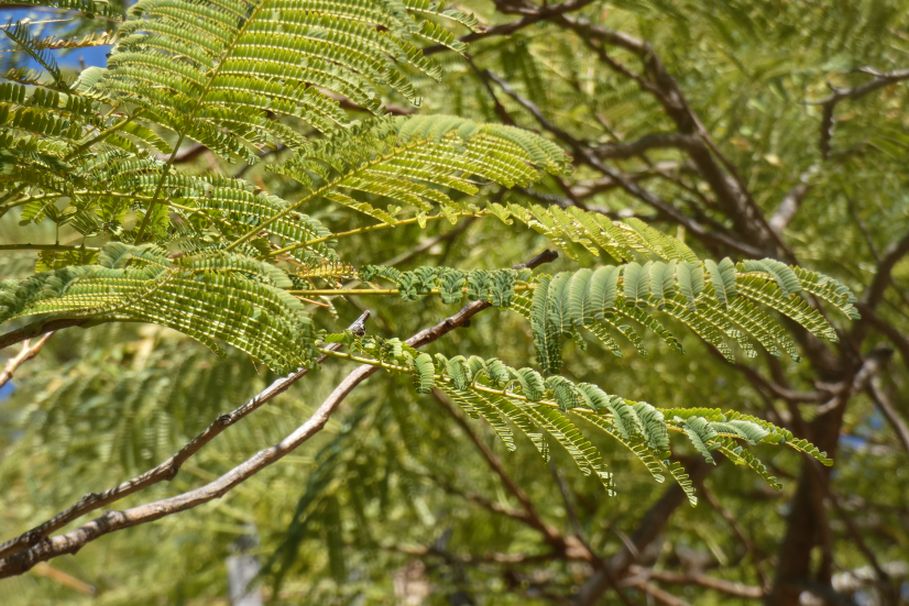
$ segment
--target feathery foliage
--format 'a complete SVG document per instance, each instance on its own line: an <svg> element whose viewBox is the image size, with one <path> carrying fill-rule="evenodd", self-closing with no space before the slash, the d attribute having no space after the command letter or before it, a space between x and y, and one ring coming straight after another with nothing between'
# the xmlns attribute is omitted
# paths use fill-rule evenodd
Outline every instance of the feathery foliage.
<svg viewBox="0 0 909 606"><path fill-rule="evenodd" d="M16 420L34 424L22 444L57 441L70 451L85 452L92 417L115 398L129 414L93 426L109 436L94 449L103 464L118 460L125 470L151 461L203 425L184 392L209 392L217 381L241 394L238 376L254 384L252 359L263 373L286 373L328 358L299 400L311 406L328 387L338 361L353 361L387 370L388 393L356 412L321 453L293 517L281 557L288 566L298 541L324 515L336 576L343 579L342 478L331 471L344 466L354 480L382 492L417 490L405 480L439 412L425 403L440 394L514 452L527 440L544 460L564 456L611 495L634 487L615 478L622 460L637 459L656 482L675 481L693 506L698 499L684 462L728 460L778 488L777 467L758 446L785 446L829 466L828 454L785 428L745 412L737 394L722 387L705 408L667 407L612 394L612 368L584 350L591 340L618 357L632 349L643 355L653 335L680 354L700 340L730 362L764 352L797 360L819 338L833 343L841 337L841 321L859 319L851 288L821 272L769 257L736 260L710 242L664 231L664 213L653 216L581 203L578 191L617 188L633 193L636 183L690 169L684 162L665 170L654 161L627 183L584 183L596 166L586 154L572 159L562 146L579 132L625 118L629 134L652 126L627 117L652 106L626 107L627 87L606 91L594 77L575 73L574 50L559 42L551 66L540 60L538 40L518 34L495 53L507 78L519 81L518 91L490 110L480 99L488 93L472 80L442 104L427 83L448 81L465 73L463 33L483 31L477 19L461 10L425 0L139 0L125 14L105 2L66 0L41 4L116 23L116 32L54 37L38 36L26 20L2 29L42 71L35 75L13 70L0 80L0 221L21 230L5 249L33 253L34 271L0 281L0 322L8 331L57 319L120 336L123 362L91 370L73 361ZM401 339L439 310L442 305L487 302L496 325L432 352L414 350ZM568 137L479 120L480 115L510 118L511 101L530 113L566 87L592 99L572 116ZM72 71L56 63L55 50L114 42L107 65ZM553 271L509 268L543 239L565 257ZM339 331L367 298L380 309L366 337ZM487 239L477 254L453 253L454 227L478 226ZM369 440L391 459L381 479L350 443ZM201 348L177 363L187 336L222 356L211 376ZM696 217L698 227L725 235L718 203ZM130 348L135 322L176 330L160 332ZM672 191L680 204L702 195L701 184ZM417 114L422 94L444 113ZM433 446L455 449L458 439L443 431ZM404 385L420 396L418 408L402 396ZM683 368L708 394L714 384ZM250 430L245 451L263 446ZM359 437L395 425L389 436ZM430 508L420 503L413 514L431 518ZM450 482L435 468L427 481ZM382 262L391 246L404 255ZM673 158L679 149L656 150Z"/></svg>
<svg viewBox="0 0 909 606"><path fill-rule="evenodd" d="M297 119L320 132L328 132L350 123L331 95L337 94L373 111L379 111L381 87L389 87L411 101L419 101L403 68L412 68L430 76L439 76L439 68L419 51L418 41L444 44L461 51L463 46L436 21L444 18L469 26L474 22L460 12L440 10L427 1L374 3L352 0L312 3L295 0L258 0L236 3L212 1L197 3L144 0L131 7L129 16L118 32L120 39L98 88L106 94L139 107L146 119L229 156L250 159L258 146L300 140L300 136L275 116Z"/></svg>
<svg viewBox="0 0 909 606"><path fill-rule="evenodd" d="M102 249L97 265L70 267L38 274L21 281L0 283L0 322L32 315L61 315L95 321L145 321L175 328L218 351L220 339L278 370L290 370L307 364L312 358L311 322L301 303L283 290L291 285L289 278L277 268L246 257L228 254L201 254L170 259L155 245L130 246L114 242Z"/></svg>
<svg viewBox="0 0 909 606"><path fill-rule="evenodd" d="M340 333L328 336L330 342L343 342L357 361L376 365L392 372L410 375L415 391L425 394L436 388L449 397L471 417L481 419L491 427L510 451L516 448L512 426L531 440L544 458L548 458L547 438L562 446L583 474L596 476L610 495L614 494L613 473L607 470L601 452L581 432L574 419L580 419L614 439L638 458L658 482L664 481L666 472L679 481L670 458L670 433L685 434L691 447L713 465L713 451L728 453L738 463L746 465L774 485L779 484L753 455L743 450L743 446L761 443L786 445L827 465L833 462L809 442L795 438L791 432L758 418L731 410L708 408L659 409L646 402L634 402L605 392L598 386L588 383L577 383L559 375L545 377L531 368L514 369L496 358L434 355L419 352L396 339L390 340ZM691 489L680 482L693 506L698 502Z"/></svg>
<svg viewBox="0 0 909 606"><path fill-rule="evenodd" d="M498 307L512 307L530 320L539 361L547 372L559 371L561 343L578 335L583 327L616 354L620 354L613 338L617 332L645 353L631 323L655 333L678 350L681 343L659 320L658 313L678 321L732 360L731 342L737 343L748 355L755 355L753 341L775 356L785 352L797 358L797 349L789 333L764 308L783 314L819 336L836 342L838 336L825 318L800 295L803 291L824 300L852 319L858 317L850 291L836 281L811 271L791 267L774 260L746 261L737 266L727 257L718 263L708 259L702 263L652 261L581 269L549 276L540 274L530 277L529 272L503 269L463 272L455 268L423 266L405 273L393 267L366 266L359 274L364 281L378 277L393 282L402 298L409 301L436 292L445 303L458 303L464 298L487 301Z"/></svg>
<svg viewBox="0 0 909 606"><path fill-rule="evenodd" d="M383 4L347 0L310 5L291 0L265 0L238 3L142 0L129 10L107 68L88 68L71 87L21 23L4 31L30 50L53 78L49 87L6 82L0 85L2 135L10 143L2 211L21 206L20 220L69 227L82 236L82 246L46 248L40 265L49 270L2 286L3 322L32 316L78 319L88 322L145 321L177 329L218 351L227 343L279 372L310 364L317 346L308 296L344 294L339 278L391 279L398 297L407 302L436 291L447 304L469 298L516 310L530 320L539 361L545 373L559 372L563 342L585 330L618 354L617 335L643 350L636 326L653 332L677 348L681 344L656 316L669 315L729 357L731 340L753 356L755 341L772 353L797 353L790 336L764 308L784 314L818 336L836 339L832 326L800 293L812 294L854 317L851 296L843 286L817 273L773 261L701 261L689 247L638 220L614 221L585 209L477 201L481 183L523 188L566 169L567 157L553 142L523 130L444 115L369 119L353 129L333 94L377 113L383 87L415 101L404 67L438 77L440 67L420 53L417 40L463 49L439 18L473 27L474 19L423 1ZM625 264L531 276L529 271L421 267L412 271L346 264L337 247L340 238L442 217L454 222L466 216L520 223L548 237L576 259L605 254ZM524 412L491 393L463 403L484 412L502 432L500 419L523 415L523 427L542 426L581 461L591 450L563 416L580 402L609 402L605 394L590 395L556 374L544 380L530 371L483 367L493 385L521 377L528 397L554 397L560 411L536 405ZM274 175L293 178L303 190L293 202L232 177L179 171L173 163L184 141L193 141L218 154L255 163L260 152L280 144L290 150L289 158L268 167ZM340 234L309 212L321 200L364 215L373 222ZM438 370L430 356L413 358L417 391L429 391ZM689 423L685 431L704 455L717 436ZM632 427L642 427L640 416L617 424L614 432L634 448ZM459 376L460 362L444 363L454 385L473 383L473 375ZM87 238L101 238L102 248L85 248ZM588 461L585 471L601 469Z"/></svg>

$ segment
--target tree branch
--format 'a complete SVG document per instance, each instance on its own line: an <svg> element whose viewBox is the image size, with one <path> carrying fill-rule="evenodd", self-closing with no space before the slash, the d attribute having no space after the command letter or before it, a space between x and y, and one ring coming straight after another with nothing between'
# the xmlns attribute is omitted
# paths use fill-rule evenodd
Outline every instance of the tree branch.
<svg viewBox="0 0 909 606"><path fill-rule="evenodd" d="M53 333L51 332L45 334L32 344L29 339L24 342L21 350L16 356L8 360L2 372L0 372L0 387L2 387L12 379L14 374L18 369L22 365L36 356Z"/></svg>
<svg viewBox="0 0 909 606"><path fill-rule="evenodd" d="M909 253L909 233L906 233L903 237L893 244L885 251L874 276L866 292L861 305L867 309L875 309L882 299L885 291L892 279L892 270L899 261Z"/></svg>
<svg viewBox="0 0 909 606"><path fill-rule="evenodd" d="M880 324L887 324L881 319L876 317L876 309L884 299L885 294L892 281L892 273L895 266L905 257L909 254L909 233L905 233L902 238L891 244L883 254L877 266L876 271L862 298L856 306L862 316L861 320L854 323L851 332L850 341L859 345L865 338L872 324L881 329ZM900 341L901 333L897 333L898 337L896 341ZM900 350L905 355L906 351ZM881 331L887 333L886 329ZM908 363L909 358L905 358Z"/></svg>
<svg viewBox="0 0 909 606"><path fill-rule="evenodd" d="M830 468L822 467L813 460L804 460L800 472L798 484L787 519L785 535L779 547L774 584L764 601L767 605L793 606L799 604L801 592L811 587L811 591L831 591L829 577L830 553L823 553L820 572L812 574L812 550L821 545L828 552L830 531L828 516L822 498L827 493L830 480ZM842 371L848 373L848 377L836 384L834 396L817 408L815 418L807 425L806 437L831 457L836 457L846 405L853 394L862 390L892 354L892 350L878 349L870 352L859 362Z"/></svg>
<svg viewBox="0 0 909 606"><path fill-rule="evenodd" d="M65 328L77 326L85 327L90 323L84 319L68 318L70 319L58 319L50 320L44 319L33 322L17 329L12 330L4 334L0 335L0 349L22 342L26 340Z"/></svg>
<svg viewBox="0 0 909 606"><path fill-rule="evenodd" d="M33 568L33 574L46 578L62 586L66 587L83 595L94 597L97 592L97 587L61 570L42 562Z"/></svg>
<svg viewBox="0 0 909 606"><path fill-rule="evenodd" d="M526 13L524 17L516 21L497 25L460 37L460 41L466 43L474 42L482 39L499 36L506 36L539 22L547 20L553 17L582 9L593 2L593 0L571 0L571 1L543 7L535 11ZM445 45L435 45L423 49L424 55L430 55L451 50Z"/></svg>
<svg viewBox="0 0 909 606"><path fill-rule="evenodd" d="M544 521L528 496L516 483L505 470L501 462L487 445L483 442L463 416L457 412L444 395L438 389L433 389L432 394L441 407L446 410L474 446L489 468L499 479L503 487L517 500L525 514L521 519L526 523L536 529L548 539L561 539L557 531Z"/></svg>
<svg viewBox="0 0 909 606"><path fill-rule="evenodd" d="M121 511L110 511L67 533L47 538L15 553L0 558L0 578L21 574L40 562L69 553L74 554L86 544L112 532L153 521L203 504L224 495L236 486L294 450L322 429L336 409L352 390L380 369L375 366L361 365L346 376L306 421L277 444L262 450L208 484L175 496L140 505ZM463 307L456 313L442 321L415 334L405 342L412 347L421 347L468 323L473 316L492 305L486 301L475 301ZM558 256L554 251L547 250L516 267L532 268L554 259ZM271 397L288 388L288 384ZM94 501L89 494L84 500ZM18 542L21 537L10 542Z"/></svg>
<svg viewBox="0 0 909 606"><path fill-rule="evenodd" d="M623 548L615 554L588 578L575 595L571 603L575 606L592 606L601 602L602 595L610 585L610 579L621 578L635 561L639 553L652 543L664 530L674 512L686 499L682 490L675 484L666 489L662 495L646 512L639 523L637 528ZM701 461L697 461L688 471L692 481L699 482L707 475L712 467Z"/></svg>
<svg viewBox="0 0 909 606"><path fill-rule="evenodd" d="M909 79L909 69L905 69L888 72L880 72L872 68L867 67L859 70L874 77L872 80L862 85L853 88L843 89L832 88L833 93L825 99L819 102L822 106L822 116L820 132L819 146L823 159L828 158L831 150L831 142L835 120L834 115L837 104L844 100L858 99L881 88Z"/></svg>
<svg viewBox="0 0 909 606"><path fill-rule="evenodd" d="M878 381L874 378L866 385L866 390L871 397L874 403L891 426L898 440L906 452L909 453L909 426L898 411L885 390L878 385Z"/></svg>
<svg viewBox="0 0 909 606"><path fill-rule="evenodd" d="M897 604L899 591L893 584L889 575L879 561L873 549L868 545L859 529L850 515L841 504L828 485L826 496L828 501L843 523L846 530L856 548L863 554L877 577L880 587L887 596L887 603ZM833 584L831 577L831 585Z"/></svg>
<svg viewBox="0 0 909 606"><path fill-rule="evenodd" d="M629 583L637 588L642 592L648 595L655 602L667 606L689 606L688 602L680 599L660 588L641 579L637 579Z"/></svg>
<svg viewBox="0 0 909 606"><path fill-rule="evenodd" d="M684 226L694 235L708 242L719 243L729 249L736 250L749 256L762 256L761 250L750 245L738 238L730 235L710 231L704 225L689 217L650 191L645 189L619 171L606 164L586 144L548 120L536 105L520 96L505 80L488 70L480 72L481 77L492 81L514 100L530 113L543 129L551 133L564 142L581 161L608 177L629 194L655 209L661 214Z"/></svg>
<svg viewBox="0 0 909 606"><path fill-rule="evenodd" d="M725 157L687 100L681 88L669 72L649 43L619 31L615 31L580 19L573 19L563 15L556 15L556 21L574 32L609 67L621 75L632 79L662 106L666 114L676 125L680 135L690 135L692 144L686 147L689 156L725 210L740 237L753 246L761 249L762 253L776 252L785 256L790 256L783 243L767 223L759 207L752 198L734 164ZM594 40L626 50L640 59L646 77L634 74L611 58Z"/></svg>
<svg viewBox="0 0 909 606"><path fill-rule="evenodd" d="M866 321L890 341L899 352L903 360L904 365L909 366L909 338L890 323L880 317L872 310L860 308L862 315L862 321Z"/></svg>
<svg viewBox="0 0 909 606"><path fill-rule="evenodd" d="M800 174L797 183L786 194L780 204L768 220L768 224L778 235L782 235L782 233L796 214L801 206L811 187L811 179L819 172L819 166L814 164Z"/></svg>
<svg viewBox="0 0 909 606"><path fill-rule="evenodd" d="M87 494L74 504L51 518L17 537L0 544L0 558L37 544L49 534L81 516L136 492L165 480L172 480L185 462L226 429L236 423L288 389L312 370L307 367L297 370L277 380L232 411L221 415L164 462L104 492ZM351 331L362 333L370 312L365 312L347 328ZM340 344L332 344L329 349L336 350L340 348ZM315 364L321 363L327 356L323 355Z"/></svg>
<svg viewBox="0 0 909 606"><path fill-rule="evenodd" d="M539 532L555 552L566 559L592 562L597 559L591 550L576 536L564 536L544 520L528 496L506 472L501 462L476 433L462 415L458 414L441 392L433 389L433 394L438 403L450 414L478 451L488 466L499 479L504 487L519 503L521 507L520 511L503 507L479 495L461 492L461 496L495 513L505 515L521 522Z"/></svg>
<svg viewBox="0 0 909 606"><path fill-rule="evenodd" d="M670 148L677 149L690 149L693 145L698 145L698 141L694 136L676 132L668 132L666 133L651 133L633 141L622 143L611 143L597 147L594 151L601 159L624 159L638 156L652 149Z"/></svg>
<svg viewBox="0 0 909 606"><path fill-rule="evenodd" d="M695 585L716 591L724 594L747 599L759 599L765 594L760 587L751 586L706 575L698 572L684 573L679 573L668 571L660 571L638 566L631 566L632 574L638 575L648 580L655 580L665 584Z"/></svg>
<svg viewBox="0 0 909 606"><path fill-rule="evenodd" d="M0 578L17 575L27 571L37 563L65 554L75 554L86 544L112 532L149 522L193 508L225 495L230 490L263 469L291 452L322 429L338 406L355 387L377 371L377 367L364 365L355 369L341 382L304 423L278 443L260 451L245 461L206 485L171 497L143 504L121 511L109 511L82 526L67 533L47 538L24 550L0 559Z"/></svg>
<svg viewBox="0 0 909 606"><path fill-rule="evenodd" d="M436 543L428 546L392 545L379 545L382 549L421 558L436 557L457 562L464 565L472 565L489 564L510 566L532 564L538 564L555 559L557 555L547 552L534 554L491 552L479 555L467 554L457 554L443 550Z"/></svg>
<svg viewBox="0 0 909 606"><path fill-rule="evenodd" d="M698 486L700 493L708 504L722 517L742 546L751 562L761 586L757 588L762 595L765 588L770 585L762 565L762 557L753 541L745 531L734 514L723 506L719 500L707 486L705 482L701 481Z"/></svg>

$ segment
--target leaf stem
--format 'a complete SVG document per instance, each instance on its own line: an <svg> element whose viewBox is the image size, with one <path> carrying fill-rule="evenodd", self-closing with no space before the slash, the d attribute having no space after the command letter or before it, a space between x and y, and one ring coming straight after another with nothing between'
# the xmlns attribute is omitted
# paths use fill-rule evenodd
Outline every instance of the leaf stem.
<svg viewBox="0 0 909 606"><path fill-rule="evenodd" d="M288 293L299 296L336 296L359 295L374 295L379 296L396 295L400 295L400 289L396 288L338 288L336 289L305 289L287 290ZM521 292L534 289L530 284L516 284L514 287L515 292ZM419 293L421 296L432 295L440 295L440 289L434 288L428 291ZM463 288L462 290L465 294L468 288Z"/></svg>
<svg viewBox="0 0 909 606"><path fill-rule="evenodd" d="M75 246L56 244L16 243L14 244L0 244L0 250L30 250L73 251L99 251L100 247L93 247L81 245Z"/></svg>
<svg viewBox="0 0 909 606"><path fill-rule="evenodd" d="M128 116L104 130L100 132L95 136L83 143L77 146L67 154L66 159L69 160L83 151L130 123L141 115L142 111L141 109Z"/></svg>
<svg viewBox="0 0 909 606"><path fill-rule="evenodd" d="M139 226L135 240L135 244L140 244L145 231L149 223L152 212L162 190L165 181L170 172L175 158L185 137L185 132L181 132L170 156L163 167L161 176L141 222Z"/></svg>
<svg viewBox="0 0 909 606"><path fill-rule="evenodd" d="M328 181L318 188L310 192L297 201L289 205L280 211L272 215L246 232L226 247L227 252L233 249L237 246L254 236L267 226L297 210L309 202L320 197L324 193L341 186L345 180L359 175L365 171L388 160L392 159L399 154L415 148L426 141L419 139L395 148L389 153L375 158L355 168L348 173L343 173Z"/></svg>
<svg viewBox="0 0 909 606"><path fill-rule="evenodd" d="M374 231L396 228L400 226L423 222L435 221L452 217L452 215L447 216L440 214L417 217L412 217L398 221L378 223L328 235L293 244L271 252L270 255L274 256L292 251L301 248L310 246L332 240L359 235ZM459 212L456 217L475 216L477 212Z"/></svg>

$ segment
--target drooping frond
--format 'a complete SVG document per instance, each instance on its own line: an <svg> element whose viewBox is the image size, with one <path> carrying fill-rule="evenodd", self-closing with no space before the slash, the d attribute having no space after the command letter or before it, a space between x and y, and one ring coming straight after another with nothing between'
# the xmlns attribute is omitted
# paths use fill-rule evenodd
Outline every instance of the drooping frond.
<svg viewBox="0 0 909 606"><path fill-rule="evenodd" d="M485 214L476 203L466 203L449 194L472 195L479 191L479 180L507 187L535 183L544 173L563 171L567 158L557 146L534 134L510 127L481 124L444 115L380 120L367 128L350 133L344 132L306 146L278 170L295 178L307 186L304 195L292 204L257 191L246 181L213 176L196 176L178 172L156 157L139 154L142 149L155 148L165 152L169 147L155 133L134 122L123 124L104 137L109 150L73 159L69 150L79 141L82 131L76 128L68 145L57 145L56 164L39 184L18 173L8 176L10 183L30 183L41 187L40 194L24 195L11 203L27 207L26 219L38 221L48 216L60 223L62 218L52 215L57 197L47 190L70 197L71 220L83 234L92 234L102 229L115 231L127 214L141 211L147 233L165 237L172 228L172 218L180 216L179 229L196 233L215 228L229 248L254 246L263 252L326 256L333 234L299 210L324 199L370 215L382 224L394 225L399 213L424 218L429 211L437 211L452 220L459 216ZM24 87L16 89L19 98L25 98ZM103 190L95 186L100 180L108 184Z"/></svg>
<svg viewBox="0 0 909 606"><path fill-rule="evenodd" d="M671 459L671 434L685 435L689 445L711 463L715 463L713 452L725 453L737 463L745 465L773 483L772 475L745 447L758 444L786 445L827 465L833 464L826 455L807 441L795 439L791 432L760 419L736 412L712 408L683 408L661 409L645 402L634 402L608 393L591 383L577 383L559 375L544 377L531 368L515 369L496 359L420 353L395 340L339 334L330 338L344 342L351 351L368 356L355 358L393 372L411 375L416 392L426 393L435 387L446 394L471 417L484 420L502 440L508 450L516 449L513 428L526 435L546 457L546 449L540 444L548 439L561 445L583 473L596 476L609 492L613 493L613 478L596 446L582 433L575 420L582 419L591 427L607 435L632 452L646 467L657 481L663 482L667 474L679 482L692 504L696 503L692 487L683 468Z"/></svg>
<svg viewBox="0 0 909 606"><path fill-rule="evenodd" d="M64 192L69 199L63 215L59 212L56 195L43 193L22 196L14 203L23 209L22 220L36 222L49 218L60 224L67 223L86 236L107 232L122 237L124 225L137 210L148 213L147 232L161 239L169 239L188 252L208 248L220 248L248 233L252 225L256 226L255 237L237 247L237 251L262 258L278 247L291 247L289 258L310 268L326 263L337 262L330 231L317 219L289 208L288 201L260 190L247 181L213 175L191 175L168 170L164 162L155 158L141 158L120 149L69 164L69 188ZM117 134L124 137L119 146L124 147L140 136L153 140L154 133L124 131Z"/></svg>
<svg viewBox="0 0 909 606"><path fill-rule="evenodd" d="M54 56L44 47L40 44L40 40L32 34L26 21L11 22L0 28L1 32L20 49L32 58L52 78L54 87L64 91L68 90L69 84L64 78Z"/></svg>
<svg viewBox="0 0 909 606"><path fill-rule="evenodd" d="M585 254L598 258L604 253L616 261L630 261L642 255L651 258L694 262L698 259L695 253L679 239L668 236L634 217L623 221L615 221L600 213L585 210L575 207L541 206L537 204L522 204L510 203L506 205L495 203L486 206L486 211L507 224L517 221L551 240L572 259L579 259Z"/></svg>
<svg viewBox="0 0 909 606"><path fill-rule="evenodd" d="M642 255L666 260L697 261L697 255L680 240L668 236L635 218L617 222L601 214L574 207L541 206L536 204L483 202L470 198L480 192L478 180L510 188L528 186L546 173L559 174L566 170L567 158L560 148L544 138L510 126L483 124L451 116L414 116L375 121L359 129L343 132L309 144L273 170L301 182L307 191L299 204L325 200L364 214L383 224L392 224L404 214L424 219L437 215L453 221L460 216L491 216L507 224L517 223L544 235L572 258L607 255L617 261L628 261Z"/></svg>
<svg viewBox="0 0 909 606"><path fill-rule="evenodd" d="M632 324L655 333L672 346L680 348L678 341L659 319L659 315L668 316L687 327L730 359L733 355L729 343L737 343L748 355L753 355L755 342L774 356L785 352L797 358L797 350L789 333L769 311L785 315L817 336L833 341L837 340L836 332L823 315L802 296L801 280L792 268L771 259L735 264L727 258L718 263L708 260L701 263L652 261L559 273L551 278L538 279L531 299L526 296L514 307L530 319L540 360L546 370L556 371L559 357L552 354L559 348L553 346L585 328L615 353L612 330L628 338L637 347ZM814 272L800 270L806 284L804 290L831 304L851 318L856 314L847 292L834 286L833 281Z"/></svg>
<svg viewBox="0 0 909 606"><path fill-rule="evenodd" d="M433 115L394 118L375 121L362 128L308 144L275 170L300 182L307 190L303 203L319 200L326 200L365 214L383 223L392 223L401 212L425 214L435 211L452 218L478 211L476 203L468 205L449 194L455 191L459 197L476 195L479 191L478 180L506 187L525 186L540 180L541 174L563 172L567 165L567 157L560 148L542 137L513 127L480 123L452 116Z"/></svg>
<svg viewBox="0 0 909 606"><path fill-rule="evenodd" d="M311 362L314 339L309 318L301 303L286 292L292 282L280 269L245 256L213 252L170 259L155 245L131 246L113 242L102 249L98 265L73 266L32 276L23 280L0 282L0 322L31 316L79 318L88 321L142 321L170 327L196 339L216 351L220 351L222 342L234 346L278 371L287 371Z"/></svg>
<svg viewBox="0 0 909 606"><path fill-rule="evenodd" d="M730 358L734 355L729 343L737 343L745 352L753 356L755 343L775 356L785 352L797 358L797 350L791 336L771 312L785 315L818 336L835 341L838 336L825 317L800 294L807 291L853 318L857 312L851 302L851 293L833 280L815 272L793 268L772 259L744 262L737 265L727 258L717 262L638 262L529 277L527 272L507 269L463 271L445 267L422 267L404 272L388 267L367 266L359 273L363 280L380 278L395 283L401 297L408 301L437 292L446 303L458 303L464 298L487 301L499 307L510 307L530 319L540 364L549 373L559 369L561 344L583 330L589 332L614 353L622 355L614 339L621 335L641 351L641 341L634 326L655 334L678 350L681 344L659 318L664 315L685 326Z"/></svg>
<svg viewBox="0 0 909 606"><path fill-rule="evenodd" d="M422 54L418 42L443 43L462 51L462 45L435 21L456 16L429 2L363 2L359 0L246 0L241 2L166 0L142 0L130 9L128 18L119 31L120 39L109 61L109 71L98 86L116 98L139 106L148 118L223 154L245 156L261 144L272 144L294 135L274 117L299 119L319 131L328 132L348 122L335 97L339 96L378 113L382 88L388 86L415 103L419 100L406 75L406 69L415 69L433 77L439 74L434 62Z"/></svg>

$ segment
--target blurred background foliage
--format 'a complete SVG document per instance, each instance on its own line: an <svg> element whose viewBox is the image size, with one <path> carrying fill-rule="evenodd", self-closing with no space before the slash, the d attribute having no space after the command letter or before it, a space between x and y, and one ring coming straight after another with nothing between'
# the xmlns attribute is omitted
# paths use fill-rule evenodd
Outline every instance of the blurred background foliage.
<svg viewBox="0 0 909 606"><path fill-rule="evenodd" d="M188 513L122 532L0 584L3 604L227 604L227 568L237 540L255 528L263 597L269 604L562 604L591 574L589 566L553 549L536 530L494 510L515 504L448 407L430 395L416 397L395 377L377 376L358 391L312 443L238 487L230 496ZM909 85L896 83L836 104L833 133L823 135L823 102L838 90L864 85L881 73L909 68L909 4L901 0L838 2L659 1L590 2L568 18L646 39L764 215L771 218L802 181L808 185L779 235L801 264L843 280L862 297L887 251L909 232ZM121 325L59 333L17 374L0 407L0 535L12 536L90 491L102 490L163 460L222 412L231 409L275 377L236 354L221 358L165 328ZM729 226L729 218L684 148L662 146L618 156L620 145L678 129L664 109L636 80L638 59L552 17L501 36L481 37L470 45L469 61L451 54L437 55L445 69L442 83L421 82L424 100L419 110L390 95L386 105L400 111L439 112L492 121L506 121L551 135L534 115L601 154L610 166L705 225ZM814 562L829 555L833 577L870 567L868 579L841 594L843 604L895 604L909 601L909 457L896 429L909 421L909 262L900 257L859 349L862 355L883 348L897 351L871 384L849 397L828 494L815 494L827 513L824 537L810 555ZM660 534L637 558L644 584L634 583L634 566L598 603L737 604L761 599L714 590L690 580L702 574L764 592L772 585L802 463L791 451L761 452L785 486L779 493L727 463L712 469L700 485L701 505L677 507ZM585 356L566 354L567 376L660 405L707 405L733 408L790 425L798 435L818 416L819 402L788 401L749 381L749 369L793 391L811 391L837 381L805 361L763 357L729 364L690 335L683 337L686 356L675 355L655 340L647 341L648 358L629 350L619 359L593 347ZM484 428L468 423L545 520L563 534L578 537L605 560L619 552L666 489L653 483L628 453L605 439L600 444L617 476L618 498L607 498L595 480L578 475L557 451L547 464L529 447L507 454ZM544 239L495 223L464 220L456 226L401 227L357 240L347 259L472 267L504 267L546 248ZM347 370L333 363L221 436L152 497L168 495L212 478L296 427ZM706 254L736 254L691 236L685 227L623 189L577 155L574 174L514 195L642 218ZM528 325L515 315L489 314L435 345L438 352L481 352L518 366L533 355ZM382 334L410 334L454 311L436 300L420 305L382 305L368 327ZM489 26L514 22L542 7L529 2L470 2L462 3ZM24 232L12 212L0 219L0 242L67 236ZM29 273L34 254L0 255L3 278ZM374 301L352 297L353 305L333 310L348 322ZM281 196L295 192L264 173L247 175ZM105 31L97 20L73 19L81 32ZM871 394L886 398L899 418L893 422ZM209 169L220 162L204 151L192 161ZM350 216L326 207L337 230ZM28 60L8 51L0 56L8 67ZM679 583L648 575L646 569L677 574ZM619 73L603 60L605 54L630 70Z"/></svg>

